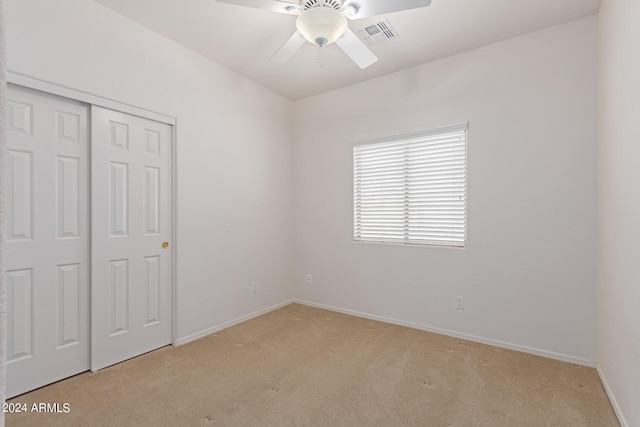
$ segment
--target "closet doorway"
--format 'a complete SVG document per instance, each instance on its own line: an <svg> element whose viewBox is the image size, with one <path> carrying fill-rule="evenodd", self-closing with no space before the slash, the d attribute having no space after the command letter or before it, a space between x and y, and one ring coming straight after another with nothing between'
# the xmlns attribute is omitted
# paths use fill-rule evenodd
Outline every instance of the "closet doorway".
<svg viewBox="0 0 640 427"><path fill-rule="evenodd" d="M10 84L8 89L6 179L7 209L7 396L11 397L88 370L97 370L171 343L173 338L173 125L24 87Z"/></svg>

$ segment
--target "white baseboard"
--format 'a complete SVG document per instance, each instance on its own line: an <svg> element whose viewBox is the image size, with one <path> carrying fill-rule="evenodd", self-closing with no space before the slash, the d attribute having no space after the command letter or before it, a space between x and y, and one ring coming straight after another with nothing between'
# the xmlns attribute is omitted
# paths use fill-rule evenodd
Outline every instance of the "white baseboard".
<svg viewBox="0 0 640 427"><path fill-rule="evenodd" d="M596 370L598 374L613 408L616 415L622 427L628 427L630 426L626 420L616 399L609 385L606 377L600 367L601 366L596 366Z"/></svg>
<svg viewBox="0 0 640 427"><path fill-rule="evenodd" d="M328 305L302 300L288 300L283 302L214 326L201 331L176 340L175 345L179 346L254 318L266 313L273 311L290 304L295 303L369 319L439 334L498 347L531 354L584 366L596 367L595 361L568 355L502 341L420 324L356 311ZM617 408L601 373L599 372L614 406L618 415L619 408Z"/></svg>
<svg viewBox="0 0 640 427"><path fill-rule="evenodd" d="M595 367L596 363L595 361L573 356L506 342L498 340L477 336L411 322L351 310L302 300L293 300L297 303L327 310L383 322L439 334L507 349L531 354L584 366Z"/></svg>
<svg viewBox="0 0 640 427"><path fill-rule="evenodd" d="M182 345L230 327L244 322L259 316L286 306L296 301L293 300L288 300L277 304L257 311L219 324L196 333L180 338L175 341L175 345L178 346Z"/></svg>

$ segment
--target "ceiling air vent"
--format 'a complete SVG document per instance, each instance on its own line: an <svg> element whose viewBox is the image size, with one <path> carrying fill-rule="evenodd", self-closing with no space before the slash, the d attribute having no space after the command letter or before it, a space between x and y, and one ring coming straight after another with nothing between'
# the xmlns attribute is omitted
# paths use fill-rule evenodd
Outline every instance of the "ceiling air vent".
<svg viewBox="0 0 640 427"><path fill-rule="evenodd" d="M395 29L391 26L386 18L355 32L359 38L369 47L380 45L388 41L399 37Z"/></svg>

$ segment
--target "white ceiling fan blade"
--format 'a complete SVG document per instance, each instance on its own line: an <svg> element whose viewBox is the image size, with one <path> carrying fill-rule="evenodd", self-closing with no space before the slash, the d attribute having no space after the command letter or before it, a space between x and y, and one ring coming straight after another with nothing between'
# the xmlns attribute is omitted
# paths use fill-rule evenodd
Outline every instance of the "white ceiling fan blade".
<svg viewBox="0 0 640 427"><path fill-rule="evenodd" d="M282 63L287 62L298 50L306 41L306 40L300 33L296 31L290 39L270 58L269 62Z"/></svg>
<svg viewBox="0 0 640 427"><path fill-rule="evenodd" d="M344 35L335 42L362 70L379 60L356 35L352 30L348 29L347 30Z"/></svg>
<svg viewBox="0 0 640 427"><path fill-rule="evenodd" d="M367 17L381 15L406 10L430 6L432 0L347 0L344 4L346 13L345 16L350 19L359 19Z"/></svg>
<svg viewBox="0 0 640 427"><path fill-rule="evenodd" d="M299 1L295 0L216 0L216 2L249 7L266 10L283 13L297 15L300 13Z"/></svg>

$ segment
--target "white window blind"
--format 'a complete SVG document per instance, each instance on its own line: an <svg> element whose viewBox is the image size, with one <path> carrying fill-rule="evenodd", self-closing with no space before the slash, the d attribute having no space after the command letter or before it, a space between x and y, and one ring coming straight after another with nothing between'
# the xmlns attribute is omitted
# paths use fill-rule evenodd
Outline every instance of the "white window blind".
<svg viewBox="0 0 640 427"><path fill-rule="evenodd" d="M466 242L466 124L408 135L404 135L356 144L353 149L354 160L354 241L456 246L464 247Z"/></svg>

